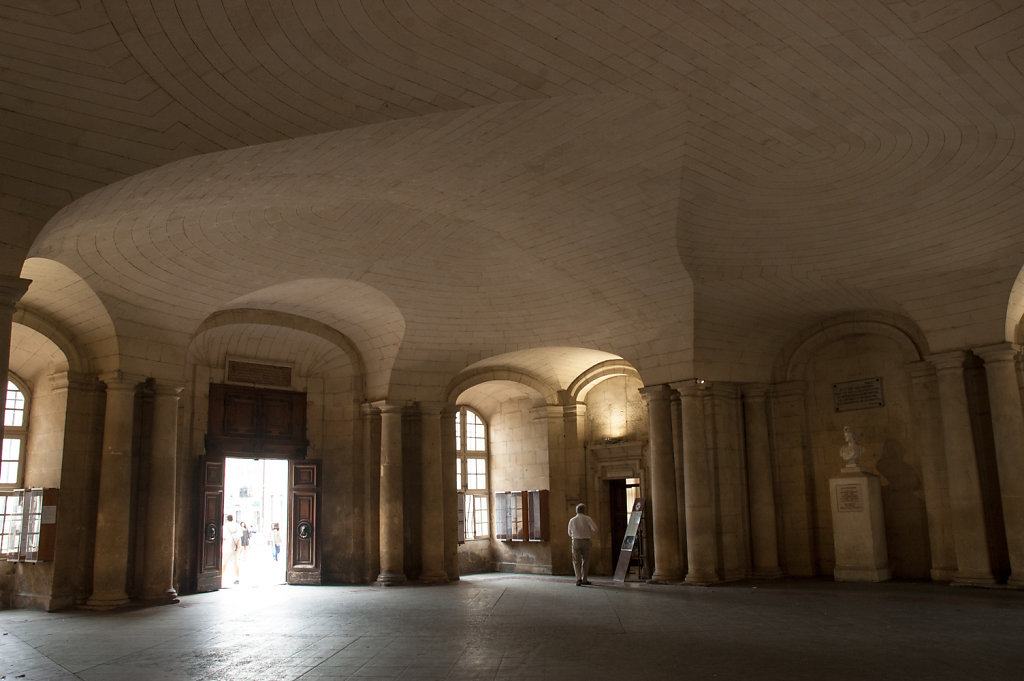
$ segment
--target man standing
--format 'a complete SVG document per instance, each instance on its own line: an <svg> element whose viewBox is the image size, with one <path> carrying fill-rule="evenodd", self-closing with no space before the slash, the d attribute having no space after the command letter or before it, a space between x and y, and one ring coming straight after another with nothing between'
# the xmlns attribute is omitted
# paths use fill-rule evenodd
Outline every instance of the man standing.
<svg viewBox="0 0 1024 681"><path fill-rule="evenodd" d="M571 538L572 550L572 562L575 573L577 586L592 584L588 578L592 536L598 529L592 518L586 515L586 507L583 503L576 505L576 515L569 520L568 527L568 533Z"/></svg>

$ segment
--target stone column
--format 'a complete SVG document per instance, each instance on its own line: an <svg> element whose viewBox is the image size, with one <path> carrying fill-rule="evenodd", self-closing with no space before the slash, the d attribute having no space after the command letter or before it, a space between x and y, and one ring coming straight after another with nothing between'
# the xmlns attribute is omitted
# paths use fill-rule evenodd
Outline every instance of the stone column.
<svg viewBox="0 0 1024 681"><path fill-rule="evenodd" d="M716 511L719 550L718 575L720 580L733 581L750 576L749 496L742 439L742 408L739 385L723 381L709 384L705 392L705 423L711 427L709 433L711 439L707 444L715 488L714 506Z"/></svg>
<svg viewBox="0 0 1024 681"><path fill-rule="evenodd" d="M54 610L85 603L92 590L92 564L101 450L103 386L94 374L67 371L49 377L54 393L65 393L65 418L63 428L63 448L60 464L60 495L59 504L61 520L56 527L56 536L54 568Z"/></svg>
<svg viewBox="0 0 1024 681"><path fill-rule="evenodd" d="M145 547L145 568L142 598L150 602L167 603L178 602L177 594L173 586L174 564L175 511L177 467L178 406L181 387L158 384L154 386L153 430L150 457L146 518Z"/></svg>
<svg viewBox="0 0 1024 681"><path fill-rule="evenodd" d="M813 533L812 511L813 503L811 475L812 467L808 456L805 433L806 419L804 383L795 381L775 385L772 390L772 415L774 425L777 481L779 492L778 501L781 507L781 567L788 576L813 576L816 572L816 554Z"/></svg>
<svg viewBox="0 0 1024 681"><path fill-rule="evenodd" d="M458 547L458 496L456 486L457 460L455 417L459 407L448 405L441 411L441 446L442 468L444 535L444 566L449 581L459 580Z"/></svg>
<svg viewBox="0 0 1024 681"><path fill-rule="evenodd" d="M956 571L956 560L950 514L949 485L946 468L945 449L941 431L937 378L935 368L930 362L920 361L909 365L912 389L912 419L913 435L919 449L922 472L922 484L928 527L931 562L931 578L935 581L952 581Z"/></svg>
<svg viewBox="0 0 1024 681"><path fill-rule="evenodd" d="M402 407L394 404L380 404L381 418L380 499L380 572L376 581L386 586L403 584L406 580L404 569L404 502L402 440Z"/></svg>
<svg viewBox="0 0 1024 681"><path fill-rule="evenodd" d="M779 578L782 574L779 563L773 469L771 456L768 423L767 400L768 386L764 384L746 384L741 388L744 407L744 424L749 487L752 560L753 576L759 578Z"/></svg>
<svg viewBox="0 0 1024 681"><path fill-rule="evenodd" d="M655 568L650 581L654 583L676 583L682 579L679 555L679 534L677 524L678 520L675 493L675 466L672 435L671 404L672 389L665 385L656 385L639 390L648 405L650 435L651 485L651 501Z"/></svg>
<svg viewBox="0 0 1024 681"><path fill-rule="evenodd" d="M420 403L421 424L422 484L421 536L422 550L421 556L422 562L420 580L427 583L438 583L448 581L444 563L445 540L444 487L442 461L441 414L443 405L439 403Z"/></svg>
<svg viewBox="0 0 1024 681"><path fill-rule="evenodd" d="M572 574L570 541L567 532L568 519L574 515L576 501L569 502L566 457L565 409L558 405L546 405L535 409L530 413L534 419L544 419L547 427L549 482L549 493L551 564L552 574Z"/></svg>
<svg viewBox="0 0 1024 681"><path fill-rule="evenodd" d="M0 276L0 370L0 410L1 415L6 401L7 375L9 366L12 326L12 321L17 303L26 292L31 281L16 277ZM0 432L2 432L3 424L3 419L0 419Z"/></svg>
<svg viewBox="0 0 1024 681"><path fill-rule="evenodd" d="M686 535L685 473L685 450L683 436L681 396L678 391L673 391L671 402L672 435L673 443L675 471L675 487L677 518L677 525L679 537L680 568L681 574L685 575L688 571L688 545Z"/></svg>
<svg viewBox="0 0 1024 681"><path fill-rule="evenodd" d="M930 358L937 370L947 468L950 485L950 507L953 524L957 569L952 583L968 585L990 585L995 583L989 550L977 459L969 415L963 368L965 356L961 350L934 355Z"/></svg>
<svg viewBox="0 0 1024 681"><path fill-rule="evenodd" d="M361 408L363 435L362 442L364 466L364 521L363 525L364 575L366 579L373 579L380 571L380 478L381 426L381 413L379 408L369 403L362 403Z"/></svg>
<svg viewBox="0 0 1024 681"><path fill-rule="evenodd" d="M973 349L975 353L984 360L987 380L1005 528L1011 573L1008 582L1010 586L1024 587L1024 418L1015 364L1016 350L1011 343L1002 343Z"/></svg>
<svg viewBox="0 0 1024 681"><path fill-rule="evenodd" d="M701 381L689 381L676 384L681 396L681 403L683 435L687 546L688 550L688 571L685 579L686 583L704 585L718 582L718 556L719 552L715 513L715 488L714 473L705 431L704 397L706 385Z"/></svg>
<svg viewBox="0 0 1024 681"><path fill-rule="evenodd" d="M92 594L85 605L95 609L109 609L127 604L130 600L126 592L129 551L131 544L132 453L135 390L140 379L118 373L100 377L106 385L106 397L98 508L97 512Z"/></svg>

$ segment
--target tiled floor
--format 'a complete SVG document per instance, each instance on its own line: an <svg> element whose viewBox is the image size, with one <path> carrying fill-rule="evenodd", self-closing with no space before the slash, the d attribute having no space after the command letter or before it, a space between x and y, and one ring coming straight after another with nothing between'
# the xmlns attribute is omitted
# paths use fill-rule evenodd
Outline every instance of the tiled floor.
<svg viewBox="0 0 1024 681"><path fill-rule="evenodd" d="M236 588L182 598L181 604L116 613L0 611L0 673L9 681L84 679L99 681L354 679L485 679L578 681L683 679L830 680L898 679L1016 681L1024 678L1024 592L959 588L925 584L837 584L827 581L783 581L710 587L624 585L598 580L591 587L578 587L569 578L489 575L440 586L368 587L288 587Z"/></svg>

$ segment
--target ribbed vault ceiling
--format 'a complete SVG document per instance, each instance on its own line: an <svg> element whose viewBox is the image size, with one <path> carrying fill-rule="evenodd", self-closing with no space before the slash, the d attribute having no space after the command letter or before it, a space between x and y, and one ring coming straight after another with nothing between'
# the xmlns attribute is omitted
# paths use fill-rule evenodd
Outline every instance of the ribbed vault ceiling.
<svg viewBox="0 0 1024 681"><path fill-rule="evenodd" d="M271 308L292 303L300 280L317 279L370 296L337 303L310 291L319 320L351 328L411 391L425 370L441 385L465 366L495 355L536 347L588 347L633 361L648 383L687 377L761 378L781 347L808 325L862 308L906 316L922 328L933 350L1002 339L1011 288L1024 262L1024 154L1017 134L1024 118L1024 11L1018 2L876 1L788 2L566 2L442 1L0 2L0 244L5 272L17 274L26 251L63 263L95 291L117 325L142 338L171 328L187 337L210 313L260 299L259 291L286 291L290 299L264 301ZM378 297L400 314L377 339L365 311ZM40 285L24 303L54 311L53 286Z"/></svg>

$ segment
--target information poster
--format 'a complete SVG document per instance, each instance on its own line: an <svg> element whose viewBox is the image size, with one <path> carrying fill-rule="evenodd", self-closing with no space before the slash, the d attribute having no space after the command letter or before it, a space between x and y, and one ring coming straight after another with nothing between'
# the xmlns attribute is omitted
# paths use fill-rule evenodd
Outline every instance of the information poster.
<svg viewBox="0 0 1024 681"><path fill-rule="evenodd" d="M621 547L613 579L615 581L624 582L636 547L644 506L644 499L638 497L634 502Z"/></svg>

